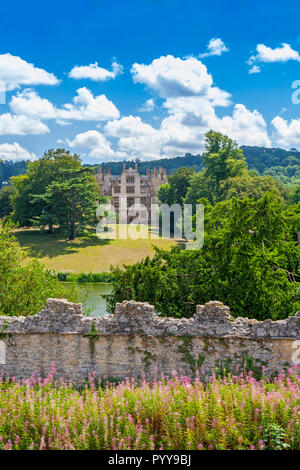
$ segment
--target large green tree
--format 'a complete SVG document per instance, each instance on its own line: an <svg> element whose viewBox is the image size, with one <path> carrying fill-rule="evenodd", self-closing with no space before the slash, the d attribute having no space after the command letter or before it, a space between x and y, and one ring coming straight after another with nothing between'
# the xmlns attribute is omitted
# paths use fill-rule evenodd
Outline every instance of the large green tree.
<svg viewBox="0 0 300 470"><path fill-rule="evenodd" d="M93 170L82 166L79 156L63 149L51 149L45 153L43 157L35 162L29 163L27 174L11 178L15 192L12 199L13 213L13 220L20 226L39 226L43 228L47 227L49 232L52 232L54 226L59 226L63 232L67 234L70 240L74 238L78 229L95 222L96 204L99 192ZM94 218L90 215L94 213Z"/></svg>
<svg viewBox="0 0 300 470"><path fill-rule="evenodd" d="M99 199L99 191L95 177L91 170L87 168L69 169L60 168L56 177L55 181L48 185L43 195L35 196L45 203L44 215L46 218L49 210L49 215L54 214L63 233L65 233L70 241L74 239L78 232L95 225L97 221L96 214L97 203Z"/></svg>
<svg viewBox="0 0 300 470"><path fill-rule="evenodd" d="M267 193L257 201L247 198L242 200L232 199L212 205L206 200L200 200L205 206L205 232L204 245L201 250L190 251L176 248L171 251L158 250L152 260L148 258L135 265L121 269L117 268L112 270L114 275L113 292L109 299L109 307L113 310L115 303L127 299L151 302L162 316L192 316L195 312L195 306L213 299L221 301L229 305L234 316L245 316L262 320L267 318L276 319L285 318L299 309L300 249L295 240L295 235L300 222L300 208L288 209L277 196L271 193Z"/></svg>

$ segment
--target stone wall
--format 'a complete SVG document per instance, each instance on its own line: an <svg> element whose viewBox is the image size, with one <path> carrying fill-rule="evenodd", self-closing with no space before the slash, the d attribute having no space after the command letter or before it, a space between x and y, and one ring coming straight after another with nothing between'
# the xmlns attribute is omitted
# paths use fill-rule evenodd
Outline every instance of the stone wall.
<svg viewBox="0 0 300 470"><path fill-rule="evenodd" d="M188 319L163 318L156 315L153 305L128 300L116 305L115 313L98 318L83 317L81 304L70 303L65 300L49 299L44 309L37 315L30 317L0 317L0 373L19 378L27 377L36 372L44 376L48 374L52 363L54 363L57 375L78 384L84 382L89 372L95 371L98 377L124 377L142 375L151 376L155 373L169 375L175 371L191 376L198 367L202 373L210 373L217 368L235 371L237 367L257 371L264 368L267 375L281 371L283 368L300 363L300 312L287 319L274 322L269 320L262 322L245 318L232 318L228 307L219 302L213 301L197 307L195 316Z"/></svg>

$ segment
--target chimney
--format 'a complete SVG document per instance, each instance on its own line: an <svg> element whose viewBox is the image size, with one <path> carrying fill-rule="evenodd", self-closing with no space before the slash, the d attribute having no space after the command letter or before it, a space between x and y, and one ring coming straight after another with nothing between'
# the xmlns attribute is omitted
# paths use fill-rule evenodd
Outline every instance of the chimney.
<svg viewBox="0 0 300 470"><path fill-rule="evenodd" d="M127 171L126 170L126 162L123 162L123 172Z"/></svg>
<svg viewBox="0 0 300 470"><path fill-rule="evenodd" d="M151 175L150 174L150 170L151 169L147 168L147 176Z"/></svg>
<svg viewBox="0 0 300 470"><path fill-rule="evenodd" d="M108 174L111 175L111 170L112 172L111 166L108 170Z"/></svg>

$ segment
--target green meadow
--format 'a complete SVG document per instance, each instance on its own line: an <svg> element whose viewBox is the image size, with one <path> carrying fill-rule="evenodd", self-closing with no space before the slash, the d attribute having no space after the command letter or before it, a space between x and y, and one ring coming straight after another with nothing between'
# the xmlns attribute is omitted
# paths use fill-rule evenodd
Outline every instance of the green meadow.
<svg viewBox="0 0 300 470"><path fill-rule="evenodd" d="M20 246L27 252L27 260L37 258L44 264L46 268L54 270L58 272L63 271L68 271L76 273L85 272L100 272L109 270L110 265L117 266L121 266L124 264L133 264L139 261L145 257L154 255L154 246L166 249L170 248L176 244L175 240L162 238L157 236L154 231L148 233L144 232L142 235L149 238L127 239L100 239L94 234L86 234L70 242L63 235L58 232L50 234L32 229L21 230L14 232ZM122 230L127 230L125 225Z"/></svg>

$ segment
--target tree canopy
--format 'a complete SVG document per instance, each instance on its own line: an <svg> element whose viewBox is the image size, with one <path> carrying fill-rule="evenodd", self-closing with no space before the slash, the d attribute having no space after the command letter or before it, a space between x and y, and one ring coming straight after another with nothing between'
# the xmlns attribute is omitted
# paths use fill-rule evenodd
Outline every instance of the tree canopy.
<svg viewBox="0 0 300 470"><path fill-rule="evenodd" d="M99 198L99 189L93 171L82 166L80 159L77 155L63 149L47 151L42 158L34 162L29 163L27 173L12 178L12 184L15 191L12 199L13 219L20 227L33 226L47 227L50 233L56 224L73 241L78 231L95 223L97 202Z"/></svg>
<svg viewBox="0 0 300 470"><path fill-rule="evenodd" d="M205 204L205 239L203 249L192 251L175 248L170 251L156 249L156 254L153 259L147 258L132 266L127 266L123 269L111 268L114 276L113 292L109 299L111 312L116 303L126 299L133 299L139 301L147 301L153 304L162 316L192 316L195 312L195 306L213 300L219 300L230 306L234 316L245 316L262 320L268 318L279 319L295 313L300 307L299 299L300 263L300 246L296 245L297 233L300 228L300 207L295 206L293 210L287 208L278 197L270 193L267 193L257 201L248 199L239 200L234 198L227 201L220 202L213 206L206 200L199 201Z"/></svg>

